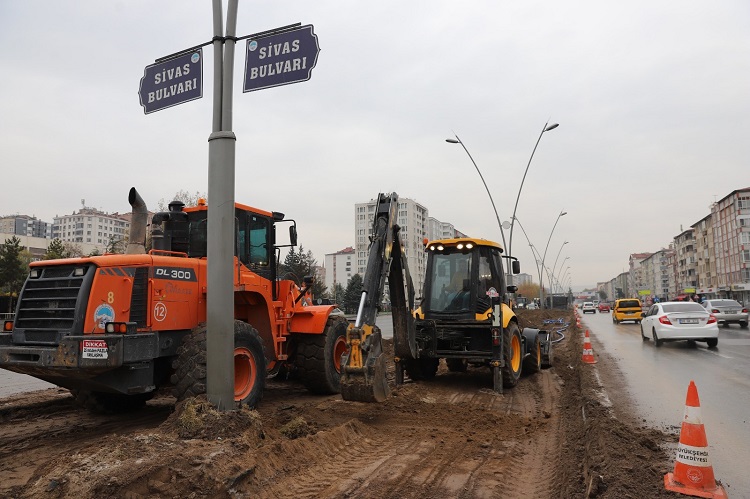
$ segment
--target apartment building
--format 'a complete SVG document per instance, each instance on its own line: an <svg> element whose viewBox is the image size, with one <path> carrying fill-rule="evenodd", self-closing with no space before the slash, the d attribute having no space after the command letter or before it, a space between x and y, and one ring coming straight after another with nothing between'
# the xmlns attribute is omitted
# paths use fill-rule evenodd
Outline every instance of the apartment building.
<svg viewBox="0 0 750 499"><path fill-rule="evenodd" d="M729 296L747 303L750 299L750 187L733 191L711 206L711 226L713 234L714 255L717 283L718 296Z"/></svg>
<svg viewBox="0 0 750 499"><path fill-rule="evenodd" d="M407 260L407 264L416 290L420 294L424 283L424 277L426 269L426 256L424 250L423 239L428 237L428 208L411 199L402 197L398 199L397 218L396 222L401 228L401 236ZM356 270L360 275L364 275L367 263L369 244L369 238L372 234L372 227L377 203L377 199L372 199L368 202L355 204L355 236ZM450 224L442 224L437 221L433 224L436 230L449 230Z"/></svg>
<svg viewBox="0 0 750 499"><path fill-rule="evenodd" d="M332 295L337 284L339 284L345 289L350 278L357 272L355 262L355 249L352 247L348 247L339 251L325 255L325 267L324 271L325 279L325 284L328 293Z"/></svg>
<svg viewBox="0 0 750 499"><path fill-rule="evenodd" d="M678 236L674 237L675 265L675 292L667 296L675 296L678 294L695 294L697 290L697 252L694 232L694 228L691 227L686 230L682 231Z"/></svg>
<svg viewBox="0 0 750 499"><path fill-rule="evenodd" d="M57 238L63 241L88 244L94 245L103 252L111 242L126 241L128 236L130 224L130 213L124 215L116 213L109 214L93 208L84 207L71 215L55 216L52 230L52 238Z"/></svg>
<svg viewBox="0 0 750 499"><path fill-rule="evenodd" d="M644 283L643 274L643 270L641 266L641 262L652 255L652 253L647 252L643 253L634 253L629 256L628 287L627 285L628 292L626 297L639 297L638 292L647 289L646 285Z"/></svg>
<svg viewBox="0 0 750 499"><path fill-rule="evenodd" d="M692 225L694 232L697 259L696 266L696 277L697 293L709 297L716 297L718 282L716 276L716 271L714 257L714 248L713 233L711 221L712 216L710 214L699 221Z"/></svg>
<svg viewBox="0 0 750 499"><path fill-rule="evenodd" d="M25 215L11 215L9 216L0 217L0 233L11 234L22 236L26 236L38 238L50 238L52 233L52 224L38 219L36 217Z"/></svg>

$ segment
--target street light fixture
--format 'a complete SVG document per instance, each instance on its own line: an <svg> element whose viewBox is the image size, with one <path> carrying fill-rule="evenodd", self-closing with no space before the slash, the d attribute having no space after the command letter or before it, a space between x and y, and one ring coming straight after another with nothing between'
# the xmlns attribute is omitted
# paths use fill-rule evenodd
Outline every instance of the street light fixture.
<svg viewBox="0 0 750 499"><path fill-rule="evenodd" d="M543 134L558 127L558 123L549 124L547 121L544 126L533 149L520 184L511 219L511 224L509 238L508 254L512 256L512 251L513 231L517 208L520 198L521 193L532 159Z"/></svg>
<svg viewBox="0 0 750 499"><path fill-rule="evenodd" d="M503 248L507 250L510 255L509 249L506 243L503 227L501 222L493 199L489 189L485 181L483 176L476 163L468 150L464 144L458 136L454 132L455 139L446 139L446 142L454 144L460 144L468 155L481 179L485 188L492 205L499 226L502 239L503 243Z"/></svg>
<svg viewBox="0 0 750 499"><path fill-rule="evenodd" d="M561 217L568 213L564 211L561 211L556 220L550 233L545 249L544 255L542 259L542 268L546 259L546 256L550 241L555 229L558 222ZM544 297L543 293L544 289L543 284L540 279L540 294L541 308L545 308Z"/></svg>

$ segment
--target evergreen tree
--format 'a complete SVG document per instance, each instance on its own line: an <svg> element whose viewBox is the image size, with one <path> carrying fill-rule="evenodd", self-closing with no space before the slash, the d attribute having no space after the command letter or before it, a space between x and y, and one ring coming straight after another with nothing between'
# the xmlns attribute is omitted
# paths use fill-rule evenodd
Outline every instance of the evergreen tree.
<svg viewBox="0 0 750 499"><path fill-rule="evenodd" d="M305 276L316 276L315 270L317 266L317 261L309 249L306 253L301 245L297 251L294 247L291 247L281 266L281 274L284 278L294 280L298 285L302 285L302 281ZM320 287L317 291L317 296L322 296L325 288L321 282ZM312 291L316 291L315 285Z"/></svg>
<svg viewBox="0 0 750 499"><path fill-rule="evenodd" d="M51 241L43 258L45 260L68 258L71 256L64 244L60 239L56 238Z"/></svg>
<svg viewBox="0 0 750 499"><path fill-rule="evenodd" d="M345 294L345 290L341 283L336 283L331 293L331 298L333 302L340 306L344 306L343 305Z"/></svg>
<svg viewBox="0 0 750 499"><path fill-rule="evenodd" d="M13 296L19 293L27 275L27 271L22 259L24 250L20 244L20 239L14 236L0 246L0 288L10 294L9 307L8 313L13 311Z"/></svg>
<svg viewBox="0 0 750 499"><path fill-rule="evenodd" d="M361 297L363 281L361 276L358 274L354 274L349 280L344 296L344 309L345 313L356 313L358 309Z"/></svg>

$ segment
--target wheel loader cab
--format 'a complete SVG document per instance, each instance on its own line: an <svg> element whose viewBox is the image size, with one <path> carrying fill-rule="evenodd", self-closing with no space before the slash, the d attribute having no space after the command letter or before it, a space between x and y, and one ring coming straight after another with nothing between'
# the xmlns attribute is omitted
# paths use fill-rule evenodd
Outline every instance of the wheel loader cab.
<svg viewBox="0 0 750 499"><path fill-rule="evenodd" d="M184 208L184 204L174 200L169 206L169 211L155 214L152 221L153 229L152 235L153 249L158 251L186 253L190 258L202 258L207 256L207 221L208 213L205 202L196 207ZM285 215L279 213L263 212L237 204L235 212L235 254L243 264L254 272L268 279L273 279L273 272L275 233L275 222L283 220Z"/></svg>
<svg viewBox="0 0 750 499"><path fill-rule="evenodd" d="M466 239L436 240L426 246L428 256L425 285L425 294L422 309L425 319L447 317L471 320L483 318L492 305L491 295L502 296L504 292L504 274L500 254L502 249L496 243Z"/></svg>

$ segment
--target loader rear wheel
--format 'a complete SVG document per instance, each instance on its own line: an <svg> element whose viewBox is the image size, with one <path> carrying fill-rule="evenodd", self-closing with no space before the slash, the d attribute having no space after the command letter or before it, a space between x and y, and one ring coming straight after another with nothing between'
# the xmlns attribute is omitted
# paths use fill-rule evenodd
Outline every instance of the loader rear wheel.
<svg viewBox="0 0 750 499"><path fill-rule="evenodd" d="M348 322L344 316L330 316L328 320L323 334L300 334L296 335L297 345L296 363L302 381L308 390L316 394L330 394L341 393L341 356L347 350L346 341L346 333L348 326Z"/></svg>
<svg viewBox="0 0 750 499"><path fill-rule="evenodd" d="M523 371L529 374L533 374L541 371L542 363L541 344L541 340L538 333L535 330L533 333L525 334L526 340L530 344L529 355L524 358L523 363Z"/></svg>
<svg viewBox="0 0 750 499"><path fill-rule="evenodd" d="M503 331L504 337L504 349L503 353L505 366L502 370L503 380L504 386L512 388L516 386L520 377L522 366L522 357L523 359L521 336L518 326L515 322L511 322Z"/></svg>
<svg viewBox="0 0 750 499"><path fill-rule="evenodd" d="M422 357L417 359L411 359L404 361L406 371L410 378L415 381L422 380L433 379L437 372L439 364L439 358Z"/></svg>
<svg viewBox="0 0 750 499"><path fill-rule="evenodd" d="M256 329L243 321L234 321L234 401L253 409L260 402L265 384L267 363L265 358L263 343ZM196 328L183 339L183 343L178 350L178 355L172 366L175 371L170 379L174 385L173 394L179 401L205 394L207 373L206 362L206 325Z"/></svg>
<svg viewBox="0 0 750 499"><path fill-rule="evenodd" d="M153 392L142 394L128 395L86 390L71 390L76 405L84 408L94 413L103 414L113 414L130 412L138 410L145 406L146 402L152 398L154 394Z"/></svg>

